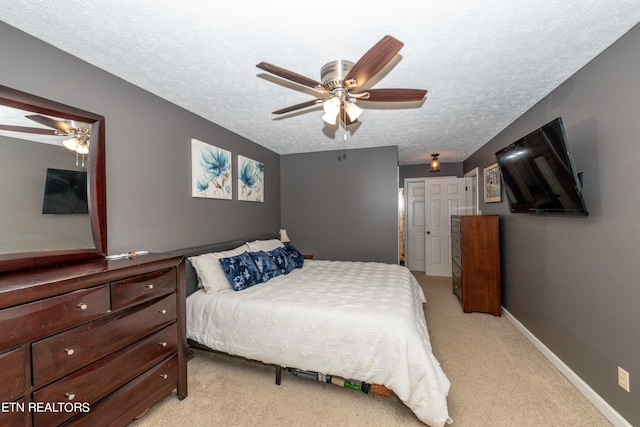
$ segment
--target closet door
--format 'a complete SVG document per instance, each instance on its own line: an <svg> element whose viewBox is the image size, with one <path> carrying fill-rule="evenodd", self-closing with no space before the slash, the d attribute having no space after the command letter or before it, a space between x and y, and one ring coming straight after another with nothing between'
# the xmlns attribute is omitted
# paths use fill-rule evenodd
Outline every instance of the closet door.
<svg viewBox="0 0 640 427"><path fill-rule="evenodd" d="M426 275L452 277L451 250L451 215L458 215L465 204L465 178L446 177L448 178L429 178L425 180L425 271Z"/></svg>
<svg viewBox="0 0 640 427"><path fill-rule="evenodd" d="M404 189L406 201L405 206L405 263L408 268L413 271L425 271L425 179L406 179Z"/></svg>

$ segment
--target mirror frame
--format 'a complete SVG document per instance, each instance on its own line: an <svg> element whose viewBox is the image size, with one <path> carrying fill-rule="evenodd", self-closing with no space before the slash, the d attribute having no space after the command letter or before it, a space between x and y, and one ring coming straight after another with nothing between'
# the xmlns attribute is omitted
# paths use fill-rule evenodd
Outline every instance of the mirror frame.
<svg viewBox="0 0 640 427"><path fill-rule="evenodd" d="M16 253L0 254L0 273L5 272L22 270L72 262L83 261L104 258L107 253L106 202L105 136L105 117L96 114L0 85L0 104L15 108L51 116L91 123L90 150L87 169L88 177L88 201L89 213L95 249L80 249L48 250Z"/></svg>

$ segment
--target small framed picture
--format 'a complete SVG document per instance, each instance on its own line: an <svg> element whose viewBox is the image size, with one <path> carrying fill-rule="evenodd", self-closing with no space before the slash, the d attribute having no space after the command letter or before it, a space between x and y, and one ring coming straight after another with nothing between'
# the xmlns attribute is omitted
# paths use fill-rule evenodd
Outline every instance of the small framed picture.
<svg viewBox="0 0 640 427"><path fill-rule="evenodd" d="M239 155L238 156L238 200L258 202L264 202L264 163Z"/></svg>
<svg viewBox="0 0 640 427"><path fill-rule="evenodd" d="M501 180L499 167L497 162L484 168L484 202L489 203L502 202L501 191Z"/></svg>

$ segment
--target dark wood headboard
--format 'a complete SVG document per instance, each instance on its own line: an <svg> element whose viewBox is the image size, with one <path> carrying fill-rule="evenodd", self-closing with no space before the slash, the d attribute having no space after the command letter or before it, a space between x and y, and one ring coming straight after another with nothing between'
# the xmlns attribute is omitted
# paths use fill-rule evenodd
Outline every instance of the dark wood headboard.
<svg viewBox="0 0 640 427"><path fill-rule="evenodd" d="M235 248L249 241L259 240L276 239L280 237L276 234L270 234L266 235L263 235L224 242L216 243L170 251L170 254L186 256L186 258L207 253L223 251ZM186 293L188 297L190 295L198 290L198 282L197 273L191 264L187 259L186 266Z"/></svg>

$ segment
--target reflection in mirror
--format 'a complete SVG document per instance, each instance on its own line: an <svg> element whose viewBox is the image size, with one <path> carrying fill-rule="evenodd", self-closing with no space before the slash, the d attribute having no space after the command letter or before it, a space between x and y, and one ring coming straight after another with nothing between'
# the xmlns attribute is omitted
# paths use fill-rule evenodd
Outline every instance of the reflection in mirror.
<svg viewBox="0 0 640 427"><path fill-rule="evenodd" d="M104 180L104 117L0 86L0 272L102 257L106 254L106 230Z"/></svg>
<svg viewBox="0 0 640 427"><path fill-rule="evenodd" d="M95 249L87 204L86 157L89 153L89 145L84 141L85 150L69 150L66 141L77 137L31 120L32 112L0 105L0 192L2 203L0 225L0 254L62 249L74 249L78 248ZM91 125L86 123L73 123L74 128L84 129L79 134L81 139L89 138ZM61 118L38 115L39 120L45 118L55 125L66 122Z"/></svg>

